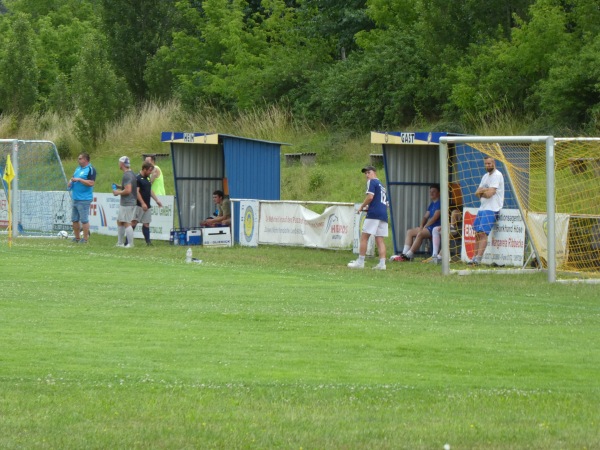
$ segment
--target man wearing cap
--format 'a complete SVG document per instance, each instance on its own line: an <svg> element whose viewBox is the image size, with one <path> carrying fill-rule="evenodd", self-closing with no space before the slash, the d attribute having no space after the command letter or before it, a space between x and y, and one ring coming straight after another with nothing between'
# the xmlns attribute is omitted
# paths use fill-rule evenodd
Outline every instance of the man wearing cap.
<svg viewBox="0 0 600 450"><path fill-rule="evenodd" d="M363 269L367 249L368 241L371 235L374 235L379 255L379 263L372 269L379 270L386 270L386 250L384 238L388 236L387 193L385 188L377 177L376 171L375 167L369 165L363 168L361 172L365 174L367 181L366 197L357 211L358 215L363 211L368 211L364 221L360 239L359 254L359 258L349 263L348 267L354 269Z"/></svg>
<svg viewBox="0 0 600 450"><path fill-rule="evenodd" d="M134 246L133 229L132 222L135 217L136 206L137 202L137 183L136 176L130 168L130 159L126 156L122 156L119 160L119 169L123 171L122 186L113 185L113 196L120 196L120 205L117 219L118 231L118 238L117 247L123 247L130 248ZM125 236L127 239L127 245L125 245Z"/></svg>

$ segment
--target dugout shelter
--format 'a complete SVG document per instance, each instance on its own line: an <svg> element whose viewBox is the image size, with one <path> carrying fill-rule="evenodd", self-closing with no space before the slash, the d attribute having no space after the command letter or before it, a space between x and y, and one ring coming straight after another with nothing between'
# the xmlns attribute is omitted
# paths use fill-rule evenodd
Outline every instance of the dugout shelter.
<svg viewBox="0 0 600 450"><path fill-rule="evenodd" d="M169 143L173 168L176 197L175 202L178 212L179 226L183 228L197 227L215 208L212 198L212 191L220 189L230 198L245 199L280 200L281 167L280 162L281 146L286 144L217 133L186 132L161 132L161 142ZM238 218L239 211L231 211ZM232 208L239 208L239 204L234 204Z"/></svg>
<svg viewBox="0 0 600 450"><path fill-rule="evenodd" d="M429 203L429 186L440 181L439 139L443 136L458 136L458 134L443 132L430 132L372 131L371 136L371 143L381 145L390 212L390 230L395 254L399 254L403 249L406 230L419 225ZM475 176L479 181L485 173L483 160L484 154L464 144L449 145L449 183L459 184L463 206L478 207L480 202L475 193L478 186L464 180L472 180ZM500 161L496 161L497 169L503 173L505 180L505 195L504 208L518 208L506 169ZM480 153L481 158L473 158L473 151Z"/></svg>

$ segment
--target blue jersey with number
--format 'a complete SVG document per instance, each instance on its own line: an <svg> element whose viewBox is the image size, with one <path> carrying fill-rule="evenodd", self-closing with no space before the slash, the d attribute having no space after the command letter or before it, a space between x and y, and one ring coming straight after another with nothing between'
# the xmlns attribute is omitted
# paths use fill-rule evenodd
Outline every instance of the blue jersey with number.
<svg viewBox="0 0 600 450"><path fill-rule="evenodd" d="M378 179L372 179L367 181L367 194L372 194L373 198L368 207L366 218L381 220L386 222L388 221L387 208L387 198L386 189Z"/></svg>
<svg viewBox="0 0 600 450"><path fill-rule="evenodd" d="M80 182L73 182L72 185L72 199L82 201L93 201L93 186L87 186ZM91 164L86 165L88 166L82 167L78 166L75 170L73 177L82 179L87 180L91 180L95 181L96 177L96 171Z"/></svg>

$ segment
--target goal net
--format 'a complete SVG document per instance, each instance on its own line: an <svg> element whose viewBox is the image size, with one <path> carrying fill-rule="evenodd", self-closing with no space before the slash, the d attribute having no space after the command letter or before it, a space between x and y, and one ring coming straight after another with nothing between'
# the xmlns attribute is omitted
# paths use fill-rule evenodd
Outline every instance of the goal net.
<svg viewBox="0 0 600 450"><path fill-rule="evenodd" d="M9 154L15 174L10 186L11 190L12 230L14 236L55 236L58 231L71 229L70 219L71 203L70 195L66 190L67 182L63 167L55 145L49 141L25 140L0 140L0 168L4 174L7 158ZM4 210L0 210L0 229L5 230L8 226L8 184L3 180L3 190L4 198L0 200L0 206L4 204Z"/></svg>
<svg viewBox="0 0 600 450"><path fill-rule="evenodd" d="M461 242L461 259L465 262L472 257L475 235L471 227L481 201L474 195L485 171L483 159L487 155L495 159L497 168L503 173L505 182L505 202L498 221L489 236L483 263L491 266L536 267L547 269L549 281L556 281L557 272L564 279L600 280L600 204L597 200L600 187L600 138L557 138L540 136L536 137L450 137L440 147L446 161L447 173L441 175L451 182L459 183L463 199L462 223L459 234Z"/></svg>

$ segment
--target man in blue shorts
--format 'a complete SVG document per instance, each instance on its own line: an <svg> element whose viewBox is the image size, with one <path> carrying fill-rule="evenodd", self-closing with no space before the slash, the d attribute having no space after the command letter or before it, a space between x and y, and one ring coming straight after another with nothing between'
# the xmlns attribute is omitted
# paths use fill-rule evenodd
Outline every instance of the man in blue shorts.
<svg viewBox="0 0 600 450"><path fill-rule="evenodd" d="M95 183L96 175L96 170L90 163L90 157L88 153L81 153L78 157L78 161L79 165L74 172L73 176L70 180L67 188L72 192L72 223L74 235L73 241L77 243L87 243L89 238L89 212L91 203L93 199L93 190ZM81 238L80 231L83 230L83 237Z"/></svg>
<svg viewBox="0 0 600 450"><path fill-rule="evenodd" d="M475 256L469 264L477 265L481 263L487 244L488 237L498 218L499 213L503 206L504 196L504 179L502 173L497 170L495 164L495 160L490 157L485 157L484 162L486 171L475 194L481 201L480 208L475 219L473 227L476 234Z"/></svg>
<svg viewBox="0 0 600 450"><path fill-rule="evenodd" d="M404 247L402 252L397 259L400 261L412 261L414 254L420 248L424 239L431 239L433 234L433 229L441 224L440 211L440 188L439 184L431 184L429 190L431 201L422 219L419 227L412 228L407 230Z"/></svg>
<svg viewBox="0 0 600 450"><path fill-rule="evenodd" d="M385 188L377 178L376 169L372 166L366 166L362 170L366 177L367 181L367 188L365 200L358 209L357 213L359 214L363 211L367 211L360 239L359 254L359 258L349 263L348 267L354 269L363 269L367 249L368 241L371 235L374 235L379 255L379 263L372 269L379 270L386 270L386 249L384 239L388 234L387 196Z"/></svg>

